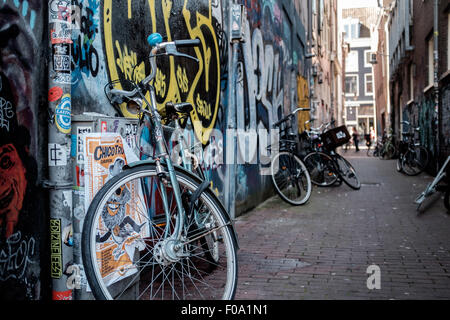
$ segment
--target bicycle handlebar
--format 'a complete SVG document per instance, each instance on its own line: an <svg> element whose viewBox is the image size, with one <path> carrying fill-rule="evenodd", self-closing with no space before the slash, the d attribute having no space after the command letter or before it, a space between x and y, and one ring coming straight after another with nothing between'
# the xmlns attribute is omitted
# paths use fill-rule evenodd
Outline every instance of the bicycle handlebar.
<svg viewBox="0 0 450 320"><path fill-rule="evenodd" d="M298 108L295 110L290 114L284 118L273 124L273 128L280 126L282 123L286 122L292 118L297 112L302 111L309 111L312 109L308 108Z"/></svg>
<svg viewBox="0 0 450 320"><path fill-rule="evenodd" d="M176 48L189 47L195 47L200 45L201 43L200 39L191 39L177 40L169 42L163 42L161 34L156 33L152 33L147 39L148 42L152 49L149 55L149 60L151 67L151 71L150 75L145 78L141 83L144 87L156 77L156 57L159 56L158 52L165 48L166 52L160 55L176 56L188 58L194 60L198 62L198 59L189 55L182 53L178 52ZM139 91L138 87L130 91L115 89L110 90L111 94L115 95L129 98L135 96Z"/></svg>

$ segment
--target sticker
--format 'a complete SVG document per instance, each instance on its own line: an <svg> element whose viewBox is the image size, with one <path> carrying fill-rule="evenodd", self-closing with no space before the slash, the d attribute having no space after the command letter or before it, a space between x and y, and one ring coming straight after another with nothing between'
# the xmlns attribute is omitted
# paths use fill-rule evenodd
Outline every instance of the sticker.
<svg viewBox="0 0 450 320"><path fill-rule="evenodd" d="M65 94L62 98L61 102L57 105L55 112L55 115L56 125L59 131L66 134L70 133L71 129L71 98L70 94Z"/></svg>
<svg viewBox="0 0 450 320"><path fill-rule="evenodd" d="M51 277L55 279L60 279L62 275L62 256L61 233L61 219L50 219L50 237L51 253L50 257L51 265Z"/></svg>
<svg viewBox="0 0 450 320"><path fill-rule="evenodd" d="M92 131L91 127L77 127L76 131L77 135L77 146L76 153L77 163L85 165L84 164L84 141L83 134L91 133Z"/></svg>
<svg viewBox="0 0 450 320"><path fill-rule="evenodd" d="M107 123L106 121L102 121L101 124L101 132L103 133L107 132Z"/></svg>
<svg viewBox="0 0 450 320"><path fill-rule="evenodd" d="M133 180L118 189L114 195L108 199L108 208L99 219L99 232L95 247L96 252L102 262L98 269L105 283L109 285L137 273L139 267L134 264L132 258L136 249L141 250L146 246L140 239L150 237L149 225L144 217L139 213L145 202L141 182L137 180ZM93 133L85 135L85 208L89 208L90 203L97 192L107 181L121 172L124 165L137 159L130 147L125 143L119 134L111 133Z"/></svg>
<svg viewBox="0 0 450 320"><path fill-rule="evenodd" d="M52 299L55 300L72 300L72 290L69 290L65 291L52 291Z"/></svg>
<svg viewBox="0 0 450 320"><path fill-rule="evenodd" d="M48 99L50 102L54 102L58 100L62 97L63 93L63 92L62 88L58 87L52 87L49 91L48 95Z"/></svg>
<svg viewBox="0 0 450 320"><path fill-rule="evenodd" d="M57 83L64 84L71 84L71 74L61 73L56 73L54 77L53 76L53 81Z"/></svg>
<svg viewBox="0 0 450 320"><path fill-rule="evenodd" d="M64 149L62 145L54 143L50 143L49 145L48 143L48 164L50 167L59 166L66 166L67 164L67 150Z"/></svg>

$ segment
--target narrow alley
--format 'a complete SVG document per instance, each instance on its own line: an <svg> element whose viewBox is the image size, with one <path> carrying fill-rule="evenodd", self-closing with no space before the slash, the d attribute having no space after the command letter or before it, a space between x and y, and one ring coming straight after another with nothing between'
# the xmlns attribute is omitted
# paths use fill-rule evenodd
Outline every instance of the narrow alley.
<svg viewBox="0 0 450 320"><path fill-rule="evenodd" d="M346 155L355 167L361 179L362 188L357 192L344 185L328 188L315 188L308 204L300 207L288 206L277 196L271 198L249 213L237 219L236 226L241 248L239 252L239 281L236 299L436 299L450 299L450 253L448 239L450 229L449 218L439 194L430 199L422 212L417 212L414 200L432 179L426 173L416 177L403 176L395 170L395 160L384 160L366 157L364 151L359 155L349 151ZM369 290L367 286L367 268L372 265L379 266L381 273L381 289Z"/></svg>

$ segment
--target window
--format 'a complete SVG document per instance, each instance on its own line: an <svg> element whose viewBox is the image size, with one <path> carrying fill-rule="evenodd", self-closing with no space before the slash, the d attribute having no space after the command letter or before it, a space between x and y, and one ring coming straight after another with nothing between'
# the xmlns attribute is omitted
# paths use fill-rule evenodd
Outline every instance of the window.
<svg viewBox="0 0 450 320"><path fill-rule="evenodd" d="M373 95L373 78L372 74L366 74L365 77L365 94L368 95Z"/></svg>
<svg viewBox="0 0 450 320"><path fill-rule="evenodd" d="M360 95L358 93L358 76L356 75L350 75L345 77L345 90L346 96L351 96L351 97Z"/></svg>
<svg viewBox="0 0 450 320"><path fill-rule="evenodd" d="M372 57L371 56L372 54L370 50L366 50L365 52L364 50L365 57L364 55L365 59L365 66L366 68L370 68L373 66L370 63Z"/></svg>
<svg viewBox="0 0 450 320"><path fill-rule="evenodd" d="M428 41L428 85L430 86L434 84L434 39L432 36Z"/></svg>
<svg viewBox="0 0 450 320"><path fill-rule="evenodd" d="M359 58L358 51L354 50L351 50L348 55L346 62L346 72L358 72L359 70Z"/></svg>
<svg viewBox="0 0 450 320"><path fill-rule="evenodd" d="M360 34L360 24L359 19L346 18L343 23L344 27L345 35L345 40L355 39L359 38Z"/></svg>

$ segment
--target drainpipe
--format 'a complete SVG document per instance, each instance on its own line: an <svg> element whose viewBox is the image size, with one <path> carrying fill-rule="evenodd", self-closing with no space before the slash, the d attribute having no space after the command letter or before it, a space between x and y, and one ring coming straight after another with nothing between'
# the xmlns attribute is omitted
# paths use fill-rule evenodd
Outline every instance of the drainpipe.
<svg viewBox="0 0 450 320"><path fill-rule="evenodd" d="M439 0L435 0L434 3L434 95L435 103L434 118L436 134L436 169L440 168L439 167L440 141L439 118L439 41L439 8Z"/></svg>
<svg viewBox="0 0 450 320"><path fill-rule="evenodd" d="M44 185L49 191L50 221L50 264L52 283L52 300L72 300L72 290L68 284L73 262L72 211L72 178L70 154L71 141L70 137L71 125L71 23L70 17L71 13L70 1L68 8L58 7L58 12L54 11L53 1L49 1L48 8L49 34L50 32L48 62L48 84L49 88L48 107L49 116L48 133L48 164L49 180L45 181Z"/></svg>

